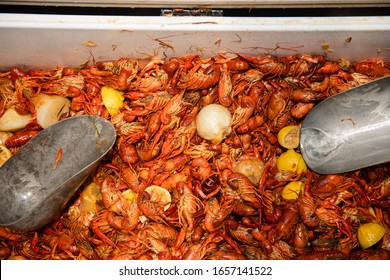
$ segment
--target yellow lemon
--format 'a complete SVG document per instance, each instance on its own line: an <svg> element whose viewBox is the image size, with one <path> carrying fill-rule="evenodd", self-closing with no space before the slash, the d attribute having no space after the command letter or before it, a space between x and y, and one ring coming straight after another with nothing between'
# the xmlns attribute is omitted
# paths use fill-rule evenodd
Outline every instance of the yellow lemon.
<svg viewBox="0 0 390 280"><path fill-rule="evenodd" d="M304 183L300 181L294 181L289 183L283 188L282 193L282 195L283 199L288 200L295 200L298 198L299 194L304 192Z"/></svg>
<svg viewBox="0 0 390 280"><path fill-rule="evenodd" d="M375 244L385 235L386 231L386 229L381 225L377 223L371 222L372 223L368 223L361 225L358 229L358 240L362 249L365 249L370 247Z"/></svg>
<svg viewBox="0 0 390 280"><path fill-rule="evenodd" d="M165 212L170 206L171 200L171 196L168 190L162 187L154 185L148 186L150 187L145 188L145 192L147 192L150 196L150 200L158 204L163 207Z"/></svg>
<svg viewBox="0 0 390 280"><path fill-rule="evenodd" d="M294 125L290 125L290 126L283 127L278 133L277 137L278 139L279 144L283 147L287 149L294 149L298 147L299 145L300 130L299 126Z"/></svg>
<svg viewBox="0 0 390 280"><path fill-rule="evenodd" d="M297 153L293 149L289 149L278 157L276 164L279 171L292 171L298 173L298 174L302 172L307 170L307 167L301 154Z"/></svg>
<svg viewBox="0 0 390 280"><path fill-rule="evenodd" d="M97 202L101 200L102 198L99 185L93 182L84 188L84 189L81 195L81 200L80 207L81 211L92 212L90 211L95 211L99 209Z"/></svg>
<svg viewBox="0 0 390 280"><path fill-rule="evenodd" d="M0 168L12 155L11 151L5 146L5 145L1 144L0 147Z"/></svg>
<svg viewBox="0 0 390 280"><path fill-rule="evenodd" d="M101 90L102 97L103 103L106 108L111 116L114 116L121 112L120 111L120 110L123 106L124 97L122 92L109 87L103 86Z"/></svg>
<svg viewBox="0 0 390 280"><path fill-rule="evenodd" d="M133 201L133 200L137 198L138 194L131 190L132 189L128 189L123 192L122 193L123 196L127 199L129 203Z"/></svg>

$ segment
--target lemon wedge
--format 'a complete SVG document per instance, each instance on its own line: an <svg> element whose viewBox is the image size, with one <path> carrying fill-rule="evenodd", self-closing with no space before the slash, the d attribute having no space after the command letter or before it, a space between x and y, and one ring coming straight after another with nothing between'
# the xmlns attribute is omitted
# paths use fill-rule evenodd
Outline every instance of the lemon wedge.
<svg viewBox="0 0 390 280"><path fill-rule="evenodd" d="M0 168L12 155L11 151L5 146L5 145L1 144L0 147Z"/></svg>
<svg viewBox="0 0 390 280"><path fill-rule="evenodd" d="M307 167L301 154L297 153L293 149L289 149L278 157L276 164L279 171L292 171L297 173L298 174L304 171L307 171Z"/></svg>
<svg viewBox="0 0 390 280"><path fill-rule="evenodd" d="M122 194L127 200L130 203L138 197L138 194L131 190L132 189L128 189L124 191L123 190Z"/></svg>
<svg viewBox="0 0 390 280"><path fill-rule="evenodd" d="M101 90L101 92L103 103L106 108L111 116L114 116L120 113L120 110L123 106L124 97L122 92L109 87L103 86Z"/></svg>
<svg viewBox="0 0 390 280"><path fill-rule="evenodd" d="M358 229L358 240L362 249L366 249L377 243L385 235L386 231L385 227L377 223L373 222L369 223L368 223L361 225Z"/></svg>

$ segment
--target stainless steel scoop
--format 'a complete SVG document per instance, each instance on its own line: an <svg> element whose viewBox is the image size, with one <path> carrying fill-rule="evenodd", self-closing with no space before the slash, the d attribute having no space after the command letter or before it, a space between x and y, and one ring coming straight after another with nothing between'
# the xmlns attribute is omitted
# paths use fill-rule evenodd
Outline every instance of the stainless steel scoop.
<svg viewBox="0 0 390 280"><path fill-rule="evenodd" d="M323 101L313 108L305 118L302 124L300 136L300 148L304 159L309 168L318 173L325 174L342 173L383 163L390 161L390 75L340 93Z"/></svg>
<svg viewBox="0 0 390 280"><path fill-rule="evenodd" d="M0 167L0 224L16 230L24 231L35 230L47 224L63 209L65 205L78 188L97 166L102 158L114 145L116 137L115 129L111 123L100 117L83 115L69 118L58 122L39 133Z"/></svg>

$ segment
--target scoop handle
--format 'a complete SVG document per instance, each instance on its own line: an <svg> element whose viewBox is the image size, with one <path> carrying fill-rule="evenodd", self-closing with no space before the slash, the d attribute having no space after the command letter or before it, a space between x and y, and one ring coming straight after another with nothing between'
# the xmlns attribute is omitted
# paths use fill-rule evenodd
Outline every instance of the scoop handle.
<svg viewBox="0 0 390 280"><path fill-rule="evenodd" d="M315 172L322 174L330 174L347 172L383 163L390 161L390 75L337 94L321 102L311 110L302 123L300 137L300 148L304 159L309 168Z"/></svg>

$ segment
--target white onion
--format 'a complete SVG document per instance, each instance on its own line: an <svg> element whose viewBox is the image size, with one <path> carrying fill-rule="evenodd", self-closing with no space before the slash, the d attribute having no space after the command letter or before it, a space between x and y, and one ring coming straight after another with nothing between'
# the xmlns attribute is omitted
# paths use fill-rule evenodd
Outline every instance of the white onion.
<svg viewBox="0 0 390 280"><path fill-rule="evenodd" d="M209 104L201 109L197 116L196 121L197 132L199 136L214 143L214 144L218 144L226 137L230 134L232 130L231 125L231 121L232 117L230 111L225 107L221 105L217 104Z"/></svg>
<svg viewBox="0 0 390 280"><path fill-rule="evenodd" d="M0 145L5 144L5 141L14 134L11 133L11 132L0 131Z"/></svg>
<svg viewBox="0 0 390 280"><path fill-rule="evenodd" d="M44 129L57 122L62 114L69 112L70 102L67 98L61 96L55 95L50 95L40 94L32 100L36 110L36 118L39 125Z"/></svg>
<svg viewBox="0 0 390 280"><path fill-rule="evenodd" d="M250 180L254 185L258 185L259 182L264 172L265 168L265 167L264 163L260 160L255 158L250 158L252 159L244 159L234 163L233 170L234 172L238 172L248 177Z"/></svg>
<svg viewBox="0 0 390 280"><path fill-rule="evenodd" d="M0 119L0 131L10 132L17 131L23 129L31 120L33 115L29 114L25 115L21 115L12 108L10 108L6 110L6 111Z"/></svg>

